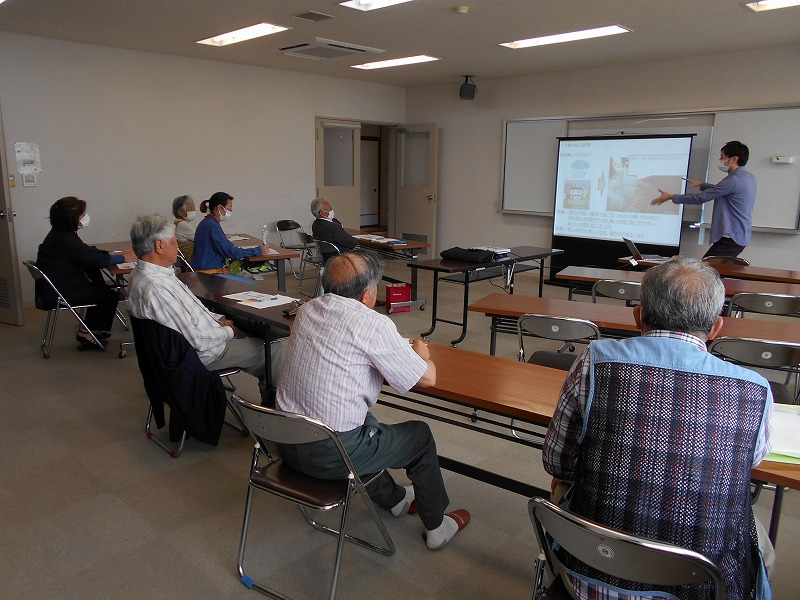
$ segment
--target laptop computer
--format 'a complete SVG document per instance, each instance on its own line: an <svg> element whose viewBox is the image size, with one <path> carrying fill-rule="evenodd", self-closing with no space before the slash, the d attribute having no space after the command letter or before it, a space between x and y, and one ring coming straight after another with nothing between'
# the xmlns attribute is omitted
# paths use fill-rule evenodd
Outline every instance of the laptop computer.
<svg viewBox="0 0 800 600"><path fill-rule="evenodd" d="M638 261L658 261L663 262L669 259L665 257L659 255L649 254L642 255L632 240L622 237L623 240L627 246L633 258Z"/></svg>

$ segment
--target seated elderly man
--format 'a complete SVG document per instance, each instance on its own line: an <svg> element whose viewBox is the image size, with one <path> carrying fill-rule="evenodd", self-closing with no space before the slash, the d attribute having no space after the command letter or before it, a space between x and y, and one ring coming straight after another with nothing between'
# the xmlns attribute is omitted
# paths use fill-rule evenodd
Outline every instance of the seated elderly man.
<svg viewBox="0 0 800 600"><path fill-rule="evenodd" d="M262 401L269 404L269 392L265 378L265 354L263 341L241 334L231 321L212 314L176 276L173 266L177 258L178 249L174 223L158 214L139 218L131 228L130 234L134 252L139 259L131 275L128 299L131 313L134 317L152 320L181 333L196 351L202 363L211 370L237 367L258 378ZM272 379L277 382L285 354L285 343L277 339L270 347Z"/></svg>
<svg viewBox="0 0 800 600"><path fill-rule="evenodd" d="M312 225L312 232L314 239L330 242L338 247L341 252L355 249L358 243L357 239L345 231L342 225L334 216L334 211L330 203L325 198L315 198L311 204L311 212L316 218ZM322 255L325 260L329 259L334 254L326 252Z"/></svg>
<svg viewBox="0 0 800 600"><path fill-rule="evenodd" d="M718 359L706 352L706 340L714 337L722 327L721 310L726 293L716 271L700 261L679 257L647 271L642 282L641 305L632 310L642 333L641 337L593 342L576 361L566 379L543 448L543 466L553 477L554 501L568 488L563 503L579 515L624 532L671 543L702 553L719 567L725 578L728 598L770 598L770 592L758 546L750 500L750 471L768 452L768 427L773 401L767 381L757 373ZM569 580L578 588L580 598L623 597L594 580L627 589L647 589L602 575L560 550L557 555ZM691 598L712 598L708 587L692 592Z"/></svg>
<svg viewBox="0 0 800 600"><path fill-rule="evenodd" d="M368 409L376 404L384 380L399 392L405 392L413 386L429 387L435 384L436 372L426 344L417 339L412 343L401 337L392 321L373 310L384 263L374 252L357 250L330 258L323 276L323 285L327 293L308 302L299 310L291 332L285 365L278 387L277 407L285 411L303 414L322 421L337 432L359 473L374 473L386 468L405 469L413 486L402 487L386 472L367 488L374 502L399 517L417 510L426 530L424 536L429 550L441 550L469 522L470 514L462 509L445 514L449 501L439 466L435 442L427 424L418 420L388 426L378 422ZM337 452L325 442L280 447L284 460L294 469L317 478L334 479L345 477L347 472Z"/></svg>

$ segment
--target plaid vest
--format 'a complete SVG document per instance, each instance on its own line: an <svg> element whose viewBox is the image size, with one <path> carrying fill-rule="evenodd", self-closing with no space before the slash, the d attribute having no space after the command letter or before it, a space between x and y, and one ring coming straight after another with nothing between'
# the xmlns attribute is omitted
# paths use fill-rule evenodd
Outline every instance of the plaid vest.
<svg viewBox="0 0 800 600"><path fill-rule="evenodd" d="M724 574L729 599L754 598L757 563L757 545L749 491L751 465L768 395L767 382L755 373L724 362L680 340L641 337L621 343L596 342L591 345L591 385L579 446L577 473L569 508L584 517L632 534L672 543L701 553L714 562ZM626 589L653 589L598 574L569 556L564 556L564 565L577 572ZM712 598L712 584L672 590L679 598Z"/></svg>

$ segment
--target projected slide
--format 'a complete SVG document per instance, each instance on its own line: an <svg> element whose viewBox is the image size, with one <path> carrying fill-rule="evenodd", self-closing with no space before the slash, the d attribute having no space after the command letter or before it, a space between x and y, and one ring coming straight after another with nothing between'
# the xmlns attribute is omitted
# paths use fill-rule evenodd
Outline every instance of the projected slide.
<svg viewBox="0 0 800 600"><path fill-rule="evenodd" d="M682 214L682 206L669 202L654 207L649 202L659 195L658 188L677 193L685 191L685 182L681 179L687 176L692 137L688 136L642 136L560 139L555 198L554 235L618 241L623 237L646 243L679 246Z"/></svg>

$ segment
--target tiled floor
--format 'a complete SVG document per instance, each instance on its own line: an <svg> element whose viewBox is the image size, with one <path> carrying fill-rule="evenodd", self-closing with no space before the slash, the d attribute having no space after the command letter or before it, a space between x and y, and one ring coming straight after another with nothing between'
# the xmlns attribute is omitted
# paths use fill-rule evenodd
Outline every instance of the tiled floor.
<svg viewBox="0 0 800 600"><path fill-rule="evenodd" d="M42 359L39 346L44 314L28 308L25 327L0 325L3 350L0 437L0 542L5 552L0 564L0 598L256 598L258 593L246 589L237 576L235 565L252 443L226 427L216 449L190 440L179 459L172 459L143 437L147 403L134 353L119 361L115 353L77 353L69 315L61 317L51 360ZM397 520L386 512L384 520L397 546L397 554L388 559L348 545L345 551L339 588L342 599L475 598L529 598L535 545L526 510L526 498L445 471L452 508L469 507L474 519L443 553L425 550L420 521L411 515ZM311 530L293 507L260 493L255 505L247 571L255 577L268 574L273 585L298 598L325 598L334 550L333 539ZM548 484L537 451L433 422L439 451L544 487ZM772 582L776 598L800 598L800 582L792 575L796 553L800 550L798 493L786 495L777 549L779 565ZM460 347L488 353L488 318L471 313L468 337ZM429 327L430 310L391 315L403 335L414 338ZM442 285L443 311L454 318L460 317L460 285ZM440 324L432 336L433 342L446 343L457 336L456 326ZM258 398L255 382L244 374L235 379L244 398ZM512 336L501 336L498 354L513 358L517 346ZM536 279L522 275L515 293L536 294ZM374 411L384 420L406 420L406 415L383 407ZM487 281L473 286L472 299L497 290ZM767 491L756 509L766 521L771 493ZM422 274L420 296L430 294L430 277ZM566 290L546 286L546 295L566 297ZM113 344L131 337L122 329L114 331ZM408 277L400 263L390 265L391 274ZM359 523L358 509L351 522Z"/></svg>

